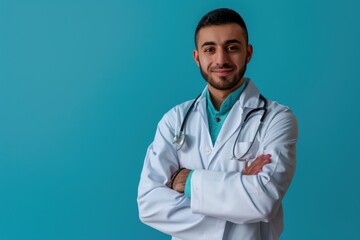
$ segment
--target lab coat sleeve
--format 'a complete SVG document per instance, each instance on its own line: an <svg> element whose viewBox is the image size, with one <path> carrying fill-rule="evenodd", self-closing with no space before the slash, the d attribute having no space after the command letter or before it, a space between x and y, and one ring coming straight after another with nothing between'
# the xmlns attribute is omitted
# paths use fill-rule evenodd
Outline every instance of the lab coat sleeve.
<svg viewBox="0 0 360 240"><path fill-rule="evenodd" d="M174 128L171 124L175 119L170 120L171 115L167 114L159 123L153 143L149 147L145 159L138 190L138 207L140 220L144 223L167 234L183 239L211 239L207 236L216 235L223 234L217 230L215 226L219 224L219 220L214 218L192 213L190 206L190 200L181 194L168 187L167 184L172 173L179 169L179 164L175 147L171 142L174 136Z"/></svg>
<svg viewBox="0 0 360 240"><path fill-rule="evenodd" d="M226 172L202 170L195 170L192 176L191 193L191 206L194 213L202 214L229 221L239 224L259 222L261 221L266 222L276 216L283 197L289 186L294 174L295 167L297 132L297 123L295 118L288 108L278 113L268 116L270 122L266 124L261 137L260 144L264 154L272 154L271 163L264 166L263 171L256 175L244 175L239 172Z"/></svg>

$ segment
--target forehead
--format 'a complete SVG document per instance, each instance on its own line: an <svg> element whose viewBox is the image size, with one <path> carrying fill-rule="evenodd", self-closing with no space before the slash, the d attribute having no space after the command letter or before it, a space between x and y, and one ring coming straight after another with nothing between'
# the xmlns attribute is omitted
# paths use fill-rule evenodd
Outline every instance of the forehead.
<svg viewBox="0 0 360 240"><path fill-rule="evenodd" d="M217 44L221 44L230 39L236 39L245 44L245 35L244 31L241 27L241 26L235 23L230 23L232 24L214 25L205 27L199 30L197 37L197 43L200 47L203 43L208 42L213 42Z"/></svg>

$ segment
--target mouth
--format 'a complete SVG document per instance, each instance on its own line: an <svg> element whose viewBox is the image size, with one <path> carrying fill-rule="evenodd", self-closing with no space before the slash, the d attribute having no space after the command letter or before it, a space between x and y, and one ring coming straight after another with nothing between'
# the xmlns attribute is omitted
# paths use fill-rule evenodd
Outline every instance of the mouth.
<svg viewBox="0 0 360 240"><path fill-rule="evenodd" d="M213 69L212 72L217 76L221 77L225 77L229 75L233 72L234 68L215 68L217 69Z"/></svg>

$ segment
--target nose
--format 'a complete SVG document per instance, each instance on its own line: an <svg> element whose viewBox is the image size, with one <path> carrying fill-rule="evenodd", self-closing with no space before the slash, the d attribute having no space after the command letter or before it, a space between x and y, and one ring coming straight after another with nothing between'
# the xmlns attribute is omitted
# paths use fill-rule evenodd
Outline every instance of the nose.
<svg viewBox="0 0 360 240"><path fill-rule="evenodd" d="M216 59L216 64L220 66L224 66L222 65L229 63L229 57L226 51L222 50L218 50L220 51L217 51L215 58L216 57L215 61Z"/></svg>

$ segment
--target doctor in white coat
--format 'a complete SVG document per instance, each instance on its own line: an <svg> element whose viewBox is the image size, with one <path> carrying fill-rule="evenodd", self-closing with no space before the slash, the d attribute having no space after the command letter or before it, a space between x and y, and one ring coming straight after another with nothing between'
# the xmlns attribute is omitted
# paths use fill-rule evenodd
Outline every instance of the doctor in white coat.
<svg viewBox="0 0 360 240"><path fill-rule="evenodd" d="M165 114L158 125L154 140L147 150L138 190L138 205L140 218L142 222L179 240L278 240L283 228L283 211L281 203L293 177L295 169L297 130L297 122L290 109L273 101L263 98L251 80L244 77L246 65L250 61L253 50L248 41L246 25L239 14L229 9L216 9L205 15L200 21L195 32L195 42L194 59L208 84L196 100L188 101L175 107ZM183 146L173 138L182 131L185 135Z"/></svg>

